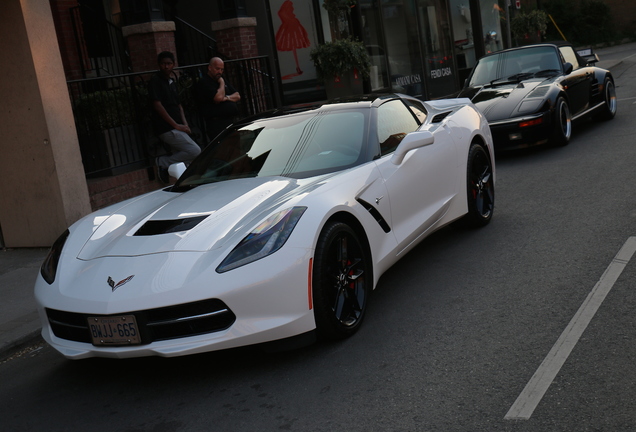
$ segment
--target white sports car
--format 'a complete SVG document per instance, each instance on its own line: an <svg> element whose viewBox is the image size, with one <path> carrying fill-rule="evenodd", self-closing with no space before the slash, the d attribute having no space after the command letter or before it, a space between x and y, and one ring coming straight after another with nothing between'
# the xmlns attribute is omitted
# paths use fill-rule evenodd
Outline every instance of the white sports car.
<svg viewBox="0 0 636 432"><path fill-rule="evenodd" d="M494 206L495 165L491 134L487 122L467 98L425 102L403 95L374 96L270 113L230 127L204 150L174 185L100 210L76 222L57 240L43 264L35 288L44 339L66 357L76 359L95 356L123 358L149 355L176 356L260 343L307 342L317 338L338 339L355 333L363 321L369 295L383 273L430 233L460 218L472 226L483 226L491 220Z"/></svg>

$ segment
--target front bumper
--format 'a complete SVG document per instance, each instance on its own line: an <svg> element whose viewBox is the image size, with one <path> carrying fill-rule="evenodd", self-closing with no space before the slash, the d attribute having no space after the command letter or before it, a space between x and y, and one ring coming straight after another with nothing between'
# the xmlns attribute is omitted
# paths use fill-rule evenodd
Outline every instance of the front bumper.
<svg viewBox="0 0 636 432"><path fill-rule="evenodd" d="M146 356L179 356L280 340L315 330L315 324L308 286L308 275L311 253L310 249L284 248L271 256L221 275L214 271L214 266L195 275L190 274L209 263L206 253L174 252L129 258L111 257L88 261L75 260L75 278L61 277L52 285L48 285L40 276L36 282L35 294L42 326L42 336L51 346L70 359L97 357L124 358ZM120 346L96 346L92 344L88 328L85 324L87 316L105 316L134 314L140 327L141 344ZM135 272L135 279L114 292L96 281L102 273L116 270L123 274ZM157 321L167 325L156 325ZM184 262L191 264L184 268Z"/></svg>

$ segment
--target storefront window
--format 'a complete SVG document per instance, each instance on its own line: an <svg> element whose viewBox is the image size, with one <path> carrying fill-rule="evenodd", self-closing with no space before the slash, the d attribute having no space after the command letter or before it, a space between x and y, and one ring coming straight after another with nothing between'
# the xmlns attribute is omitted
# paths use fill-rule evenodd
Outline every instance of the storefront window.
<svg viewBox="0 0 636 432"><path fill-rule="evenodd" d="M486 54L504 49L504 34L502 31L502 21L505 22L505 12L503 8L504 1L490 0L480 0L480 5L483 31L484 35L485 50Z"/></svg>
<svg viewBox="0 0 636 432"><path fill-rule="evenodd" d="M374 0L360 0L359 4L361 12L363 39L371 61L370 78L371 90L375 92L389 90L389 74L388 61L379 10Z"/></svg>
<svg viewBox="0 0 636 432"><path fill-rule="evenodd" d="M386 43L386 49L388 57L389 75L392 91L398 92L414 96L423 96L423 79L422 62L419 49L416 14L413 8L413 2L405 0L382 2L380 12L383 20Z"/></svg>
<svg viewBox="0 0 636 432"><path fill-rule="evenodd" d="M418 0L417 6L424 57L425 77L427 93L426 98L431 99L447 96L458 90L457 85L457 76L453 59L453 49L448 11L446 5L446 0Z"/></svg>
<svg viewBox="0 0 636 432"><path fill-rule="evenodd" d="M475 41L478 37L483 41L485 53L495 52L506 48L510 46L507 40L507 29L505 25L506 19L504 6L507 0L479 0L479 6L481 13L481 19L482 35L474 34L469 0L449 0L451 18L453 29L453 37L455 49L455 54L460 82L462 84L477 60L475 53Z"/></svg>

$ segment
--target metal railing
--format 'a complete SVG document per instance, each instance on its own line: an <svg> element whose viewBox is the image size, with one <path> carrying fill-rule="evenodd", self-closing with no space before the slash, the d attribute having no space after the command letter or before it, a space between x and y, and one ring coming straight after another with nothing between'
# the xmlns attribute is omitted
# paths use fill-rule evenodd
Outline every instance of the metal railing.
<svg viewBox="0 0 636 432"><path fill-rule="evenodd" d="M68 85L85 173L87 177L111 176L150 166L157 151L157 140L152 131L151 122L151 104L148 98L147 82L155 72L144 72L68 81ZM275 107L274 86L267 56L225 61L225 78L241 93L240 112L243 118ZM207 136L203 117L197 103L196 82L206 73L208 64L203 64L174 68L183 107L195 141L204 148L212 137Z"/></svg>
<svg viewBox="0 0 636 432"><path fill-rule="evenodd" d="M170 19L175 22L175 40L176 50L178 54L178 62L180 66L187 66L200 64L208 62L213 57L218 55L217 50L217 44L215 39L194 27L181 19L177 17L171 17Z"/></svg>

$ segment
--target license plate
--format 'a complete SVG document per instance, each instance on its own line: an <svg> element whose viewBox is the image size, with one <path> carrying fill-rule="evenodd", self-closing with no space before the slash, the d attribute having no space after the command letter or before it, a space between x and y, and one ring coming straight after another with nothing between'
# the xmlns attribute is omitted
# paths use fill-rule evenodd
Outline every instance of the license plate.
<svg viewBox="0 0 636 432"><path fill-rule="evenodd" d="M115 346L140 344L141 340L134 315L124 315L122 316L94 317L88 317L88 323L91 334L93 345L100 346Z"/></svg>

